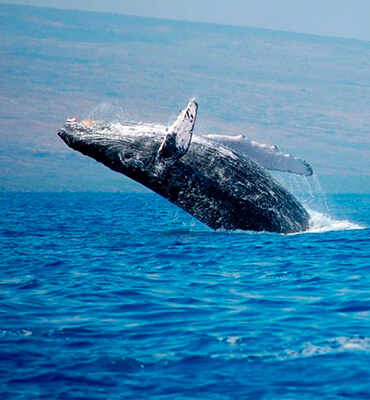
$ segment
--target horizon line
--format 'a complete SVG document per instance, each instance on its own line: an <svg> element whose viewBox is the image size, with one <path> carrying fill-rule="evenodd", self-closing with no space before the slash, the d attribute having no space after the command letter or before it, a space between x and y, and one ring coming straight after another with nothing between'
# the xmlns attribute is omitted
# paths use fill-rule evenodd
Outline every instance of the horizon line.
<svg viewBox="0 0 370 400"><path fill-rule="evenodd" d="M145 16L120 12L98 11L85 9L69 8L61 8L49 6L42 6L26 4L12 4L0 1L0 6L4 6L16 8L29 8L51 10L66 12L89 13L107 15L121 16L140 19L147 19L157 21L164 21L178 23L185 23L203 25L210 25L224 27L229 27L239 29L259 30L268 32L281 33L291 35L308 36L327 39L354 42L366 43L370 44L370 40L357 38L340 36L319 34L320 33L302 32L282 29L261 27L257 26L245 25L226 23L190 20L185 20L174 18L164 18L149 16Z"/></svg>

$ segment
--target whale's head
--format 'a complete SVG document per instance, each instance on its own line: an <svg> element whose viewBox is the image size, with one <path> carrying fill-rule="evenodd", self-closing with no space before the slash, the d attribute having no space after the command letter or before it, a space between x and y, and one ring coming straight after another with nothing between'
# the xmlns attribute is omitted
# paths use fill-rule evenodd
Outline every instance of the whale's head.
<svg viewBox="0 0 370 400"><path fill-rule="evenodd" d="M198 107L195 100L191 100L185 109L181 111L176 121L169 127L159 124L125 123L107 123L91 120L79 121L75 118L68 119L58 134L69 147L104 164L111 169L123 174L147 185L149 180L156 178L165 167L173 164L186 153L190 145Z"/></svg>

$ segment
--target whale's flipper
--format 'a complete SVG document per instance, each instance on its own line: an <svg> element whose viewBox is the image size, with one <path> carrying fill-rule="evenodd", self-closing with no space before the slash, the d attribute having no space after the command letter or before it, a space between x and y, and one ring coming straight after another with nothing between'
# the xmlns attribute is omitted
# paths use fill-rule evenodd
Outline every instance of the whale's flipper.
<svg viewBox="0 0 370 400"><path fill-rule="evenodd" d="M197 114L198 104L193 98L184 110L182 110L174 124L167 128L166 136L158 151L158 156L161 161L175 162L183 156L185 155L190 145Z"/></svg>
<svg viewBox="0 0 370 400"><path fill-rule="evenodd" d="M258 143L247 138L242 135L235 136L221 135L210 135L205 136L248 156L257 162L266 169L293 173L302 175L311 176L313 173L312 167L305 161L297 157L281 152L277 147Z"/></svg>

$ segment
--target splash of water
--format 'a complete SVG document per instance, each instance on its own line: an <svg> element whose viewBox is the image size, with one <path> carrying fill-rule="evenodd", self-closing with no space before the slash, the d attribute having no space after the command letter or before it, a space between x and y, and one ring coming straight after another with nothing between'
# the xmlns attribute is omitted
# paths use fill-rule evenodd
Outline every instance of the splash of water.
<svg viewBox="0 0 370 400"><path fill-rule="evenodd" d="M310 216L310 226L306 233L317 233L333 231L364 229L365 228L353 222L346 220L335 219L331 214L326 197L319 180L316 175L310 177L281 173L274 173L275 178L291 193L299 199L307 210Z"/></svg>
<svg viewBox="0 0 370 400"><path fill-rule="evenodd" d="M325 194L322 188L318 178L316 175L310 177L304 176L300 176L293 174L287 174L283 172L274 172L271 173L279 182L283 186L291 193L301 201L307 209L313 209L327 214L329 213L329 209Z"/></svg>
<svg viewBox="0 0 370 400"><path fill-rule="evenodd" d="M138 116L129 111L126 107L122 106L118 101L104 101L99 104L93 109L90 111L85 119L91 120L108 121L115 123L116 122L126 123L135 121L139 121Z"/></svg>
<svg viewBox="0 0 370 400"><path fill-rule="evenodd" d="M319 233L333 231L353 230L360 229L365 229L357 224L347 220L338 220L334 218L327 214L323 213L309 209L308 210L310 217L310 226L306 233Z"/></svg>

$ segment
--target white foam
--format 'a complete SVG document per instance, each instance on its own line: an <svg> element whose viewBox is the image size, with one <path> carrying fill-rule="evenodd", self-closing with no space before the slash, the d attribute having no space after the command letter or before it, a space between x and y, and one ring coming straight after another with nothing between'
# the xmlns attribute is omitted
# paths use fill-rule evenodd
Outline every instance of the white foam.
<svg viewBox="0 0 370 400"><path fill-rule="evenodd" d="M234 350L222 353L212 354L210 358L233 359L256 359L273 358L281 361L307 358L314 357L320 357L331 354L350 353L363 353L368 354L370 351L370 338L366 337L337 337L328 339L321 343L317 343L305 342L295 348L278 349L259 353L253 353L245 352L245 348L241 337L230 337L226 338L218 337L217 339L221 342L227 343Z"/></svg>
<svg viewBox="0 0 370 400"><path fill-rule="evenodd" d="M304 344L301 349L297 350L286 350L285 353L292 359L296 358L317 356L324 355L332 353L355 352L363 352L367 353L370 352L370 339L365 337L366 338L352 337L354 338L346 337L336 337L338 338L329 339L326 343L318 345L309 342Z"/></svg>
<svg viewBox="0 0 370 400"><path fill-rule="evenodd" d="M310 217L310 228L305 233L319 233L331 231L337 231L354 230L363 229L365 228L355 223L351 222L347 220L337 220L326 214L316 211L308 209Z"/></svg>

